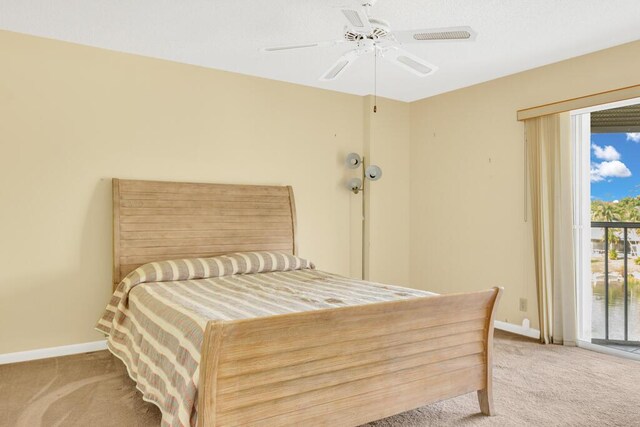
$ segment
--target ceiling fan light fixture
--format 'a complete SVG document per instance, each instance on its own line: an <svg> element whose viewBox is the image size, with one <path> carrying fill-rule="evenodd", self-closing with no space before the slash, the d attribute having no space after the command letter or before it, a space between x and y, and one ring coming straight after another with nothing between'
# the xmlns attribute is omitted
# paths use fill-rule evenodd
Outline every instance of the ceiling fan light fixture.
<svg viewBox="0 0 640 427"><path fill-rule="evenodd" d="M412 36L416 40L424 41L431 40L465 40L471 38L471 33L467 31L445 31L441 32L417 33Z"/></svg>

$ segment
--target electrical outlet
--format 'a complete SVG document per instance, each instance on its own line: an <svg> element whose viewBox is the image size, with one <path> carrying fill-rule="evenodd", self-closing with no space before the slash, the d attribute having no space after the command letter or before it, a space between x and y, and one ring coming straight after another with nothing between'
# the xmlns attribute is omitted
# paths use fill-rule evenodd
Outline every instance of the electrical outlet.
<svg viewBox="0 0 640 427"><path fill-rule="evenodd" d="M525 298L520 298L519 303L519 310L522 312L527 312L527 299Z"/></svg>

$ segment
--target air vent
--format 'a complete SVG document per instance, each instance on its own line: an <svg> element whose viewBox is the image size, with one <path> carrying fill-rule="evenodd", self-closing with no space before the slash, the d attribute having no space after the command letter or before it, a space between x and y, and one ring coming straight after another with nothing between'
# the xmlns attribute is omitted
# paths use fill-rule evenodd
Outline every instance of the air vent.
<svg viewBox="0 0 640 427"><path fill-rule="evenodd" d="M395 59L398 61L420 73L425 75L431 73L432 69L423 64L420 63L406 56L399 56Z"/></svg>
<svg viewBox="0 0 640 427"><path fill-rule="evenodd" d="M413 34L413 38L416 40L462 40L469 39L472 35L467 31L446 31L444 32L420 33Z"/></svg>
<svg viewBox="0 0 640 427"><path fill-rule="evenodd" d="M363 28L364 28L364 24L361 19L357 11L350 9L342 9L342 12L347 19L354 27Z"/></svg>

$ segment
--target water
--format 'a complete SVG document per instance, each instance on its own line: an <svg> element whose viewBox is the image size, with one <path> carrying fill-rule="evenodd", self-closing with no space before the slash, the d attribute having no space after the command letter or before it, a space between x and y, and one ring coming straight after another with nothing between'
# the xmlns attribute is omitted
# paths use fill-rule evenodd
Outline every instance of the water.
<svg viewBox="0 0 640 427"><path fill-rule="evenodd" d="M612 282L609 285L609 339L618 340L624 340L624 320L625 316L624 303L624 283ZM599 283L591 287L593 288L592 308L592 338L605 339L605 290L603 284ZM629 306L628 310L629 320L628 324L630 341L640 341L640 289L634 286L629 292Z"/></svg>
<svg viewBox="0 0 640 427"><path fill-rule="evenodd" d="M624 340L625 309L624 294L624 276L626 270L629 290L628 324L629 334L628 340L633 341L640 341L640 263L637 256L629 256L625 271L624 252L624 247L609 244L608 248L617 248L617 254L612 254L605 250L604 239L604 228L592 228L591 237L592 244L591 263L591 284L593 292L592 303L592 338L605 339L605 288L604 283L605 263L609 278L609 339L616 340ZM611 233L619 237L623 236L623 229L611 229Z"/></svg>

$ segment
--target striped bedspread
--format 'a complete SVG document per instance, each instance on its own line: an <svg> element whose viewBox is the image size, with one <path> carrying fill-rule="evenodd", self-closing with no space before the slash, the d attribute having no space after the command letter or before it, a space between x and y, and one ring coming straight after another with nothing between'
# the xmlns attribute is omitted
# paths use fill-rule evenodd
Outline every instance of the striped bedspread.
<svg viewBox="0 0 640 427"><path fill-rule="evenodd" d="M125 363L129 374L146 400L158 406L162 413L162 424L168 426L182 426L195 425L197 418L197 395L200 354L205 326L209 320L227 320L258 317L344 306L359 305L429 295L428 292L350 279L316 270L309 261L287 254L268 252L256 253L241 253L209 258L155 262L141 266L130 274L119 284L96 328L108 336L108 346L111 352Z"/></svg>

